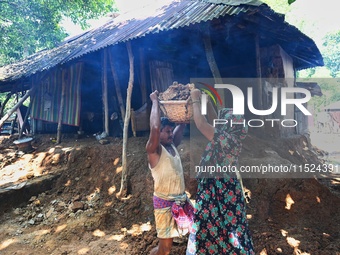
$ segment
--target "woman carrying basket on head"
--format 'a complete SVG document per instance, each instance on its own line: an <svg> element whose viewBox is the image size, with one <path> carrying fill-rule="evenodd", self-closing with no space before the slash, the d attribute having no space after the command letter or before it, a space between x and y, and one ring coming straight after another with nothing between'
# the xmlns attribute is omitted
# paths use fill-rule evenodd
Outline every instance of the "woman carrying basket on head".
<svg viewBox="0 0 340 255"><path fill-rule="evenodd" d="M251 255L255 254L251 236L248 226L246 215L245 201L241 184L237 177L227 174L215 176L200 175L197 179L198 181L198 188L196 198L194 223L195 235L190 235L190 239L188 245L187 254L205 255L210 254L220 255L223 254L242 254ZM242 140L246 137L247 131L247 125L230 125L231 121L234 123L245 123L242 115L233 115L232 109L224 108L220 110L218 118L228 120L227 124L213 126L209 124L201 112L200 100L201 92L197 89L191 90L191 98L193 105L193 115L194 121L198 129L209 141L201 158L200 166L237 166L238 158L242 148Z"/></svg>

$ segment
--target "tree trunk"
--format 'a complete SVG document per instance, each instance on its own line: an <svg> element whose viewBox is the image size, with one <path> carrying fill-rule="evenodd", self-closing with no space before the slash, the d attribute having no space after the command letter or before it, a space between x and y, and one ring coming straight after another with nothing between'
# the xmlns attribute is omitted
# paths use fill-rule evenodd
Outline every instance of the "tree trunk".
<svg viewBox="0 0 340 255"><path fill-rule="evenodd" d="M128 128L130 120L131 108L131 96L133 87L134 79L134 59L131 47L131 43L127 41L127 49L129 58L130 68L129 81L127 90L126 107L126 111L124 123L123 136L123 141L122 162L122 173L120 192L116 196L121 198L126 196L127 194L127 158L126 154L127 150Z"/></svg>

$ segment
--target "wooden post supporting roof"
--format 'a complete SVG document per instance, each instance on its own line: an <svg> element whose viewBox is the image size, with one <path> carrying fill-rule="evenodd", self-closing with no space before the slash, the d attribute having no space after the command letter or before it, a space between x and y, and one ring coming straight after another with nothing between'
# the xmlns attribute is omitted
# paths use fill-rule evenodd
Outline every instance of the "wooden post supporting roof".
<svg viewBox="0 0 340 255"><path fill-rule="evenodd" d="M108 136L109 134L109 116L108 97L108 87L107 68L107 57L108 53L107 52L107 48L105 48L103 52L102 74L102 96L104 112L104 131L105 131Z"/></svg>
<svg viewBox="0 0 340 255"><path fill-rule="evenodd" d="M123 136L123 142L122 163L122 172L121 185L119 193L118 192L117 197L122 197L126 196L127 190L127 180L126 182L127 176L127 146L128 132L128 128L130 120L131 106L131 98L134 80L134 59L131 47L131 42L126 42L129 59L130 69L128 86L127 90L126 107L126 111L124 123Z"/></svg>
<svg viewBox="0 0 340 255"><path fill-rule="evenodd" d="M31 100L27 109L25 116L23 120L22 126L19 133L19 139L21 138L27 123L28 123L28 119L32 106L32 100Z"/></svg>
<svg viewBox="0 0 340 255"><path fill-rule="evenodd" d="M122 96L120 88L120 84L119 79L117 73L115 69L112 54L110 50L109 52L109 58L111 70L113 77L114 81L114 85L116 92L118 100L119 106L121 113L121 117L124 118L125 116L125 110Z"/></svg>
<svg viewBox="0 0 340 255"><path fill-rule="evenodd" d="M142 48L139 49L140 65L140 84L142 100L142 105L147 102L147 88L146 83L147 85L146 79L145 60L145 56L144 49Z"/></svg>
<svg viewBox="0 0 340 255"><path fill-rule="evenodd" d="M62 119L64 110L64 106L65 96L66 86L67 72L68 71L67 69L63 69L62 72L62 91L60 105L58 119L57 136L57 142L58 144L61 143L61 139L62 123Z"/></svg>

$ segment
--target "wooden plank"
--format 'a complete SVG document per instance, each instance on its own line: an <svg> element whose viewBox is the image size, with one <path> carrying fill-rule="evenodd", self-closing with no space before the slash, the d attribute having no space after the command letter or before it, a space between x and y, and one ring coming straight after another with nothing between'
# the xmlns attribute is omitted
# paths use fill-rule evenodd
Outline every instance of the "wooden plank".
<svg viewBox="0 0 340 255"><path fill-rule="evenodd" d="M36 87L34 87L27 91L27 92L15 105L12 109L11 109L1 118L0 123L0 128L8 118L21 106L24 102L33 92L35 88Z"/></svg>

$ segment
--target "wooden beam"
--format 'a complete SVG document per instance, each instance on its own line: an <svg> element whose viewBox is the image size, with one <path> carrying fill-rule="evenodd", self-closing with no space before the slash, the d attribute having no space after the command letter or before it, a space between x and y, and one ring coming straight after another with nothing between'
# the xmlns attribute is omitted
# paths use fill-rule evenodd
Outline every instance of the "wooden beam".
<svg viewBox="0 0 340 255"><path fill-rule="evenodd" d="M11 109L1 118L0 123L0 127L2 127L2 126L7 119L22 105L25 101L33 92L35 88L36 87L32 87L31 89L27 91L27 92L15 105L12 109Z"/></svg>

